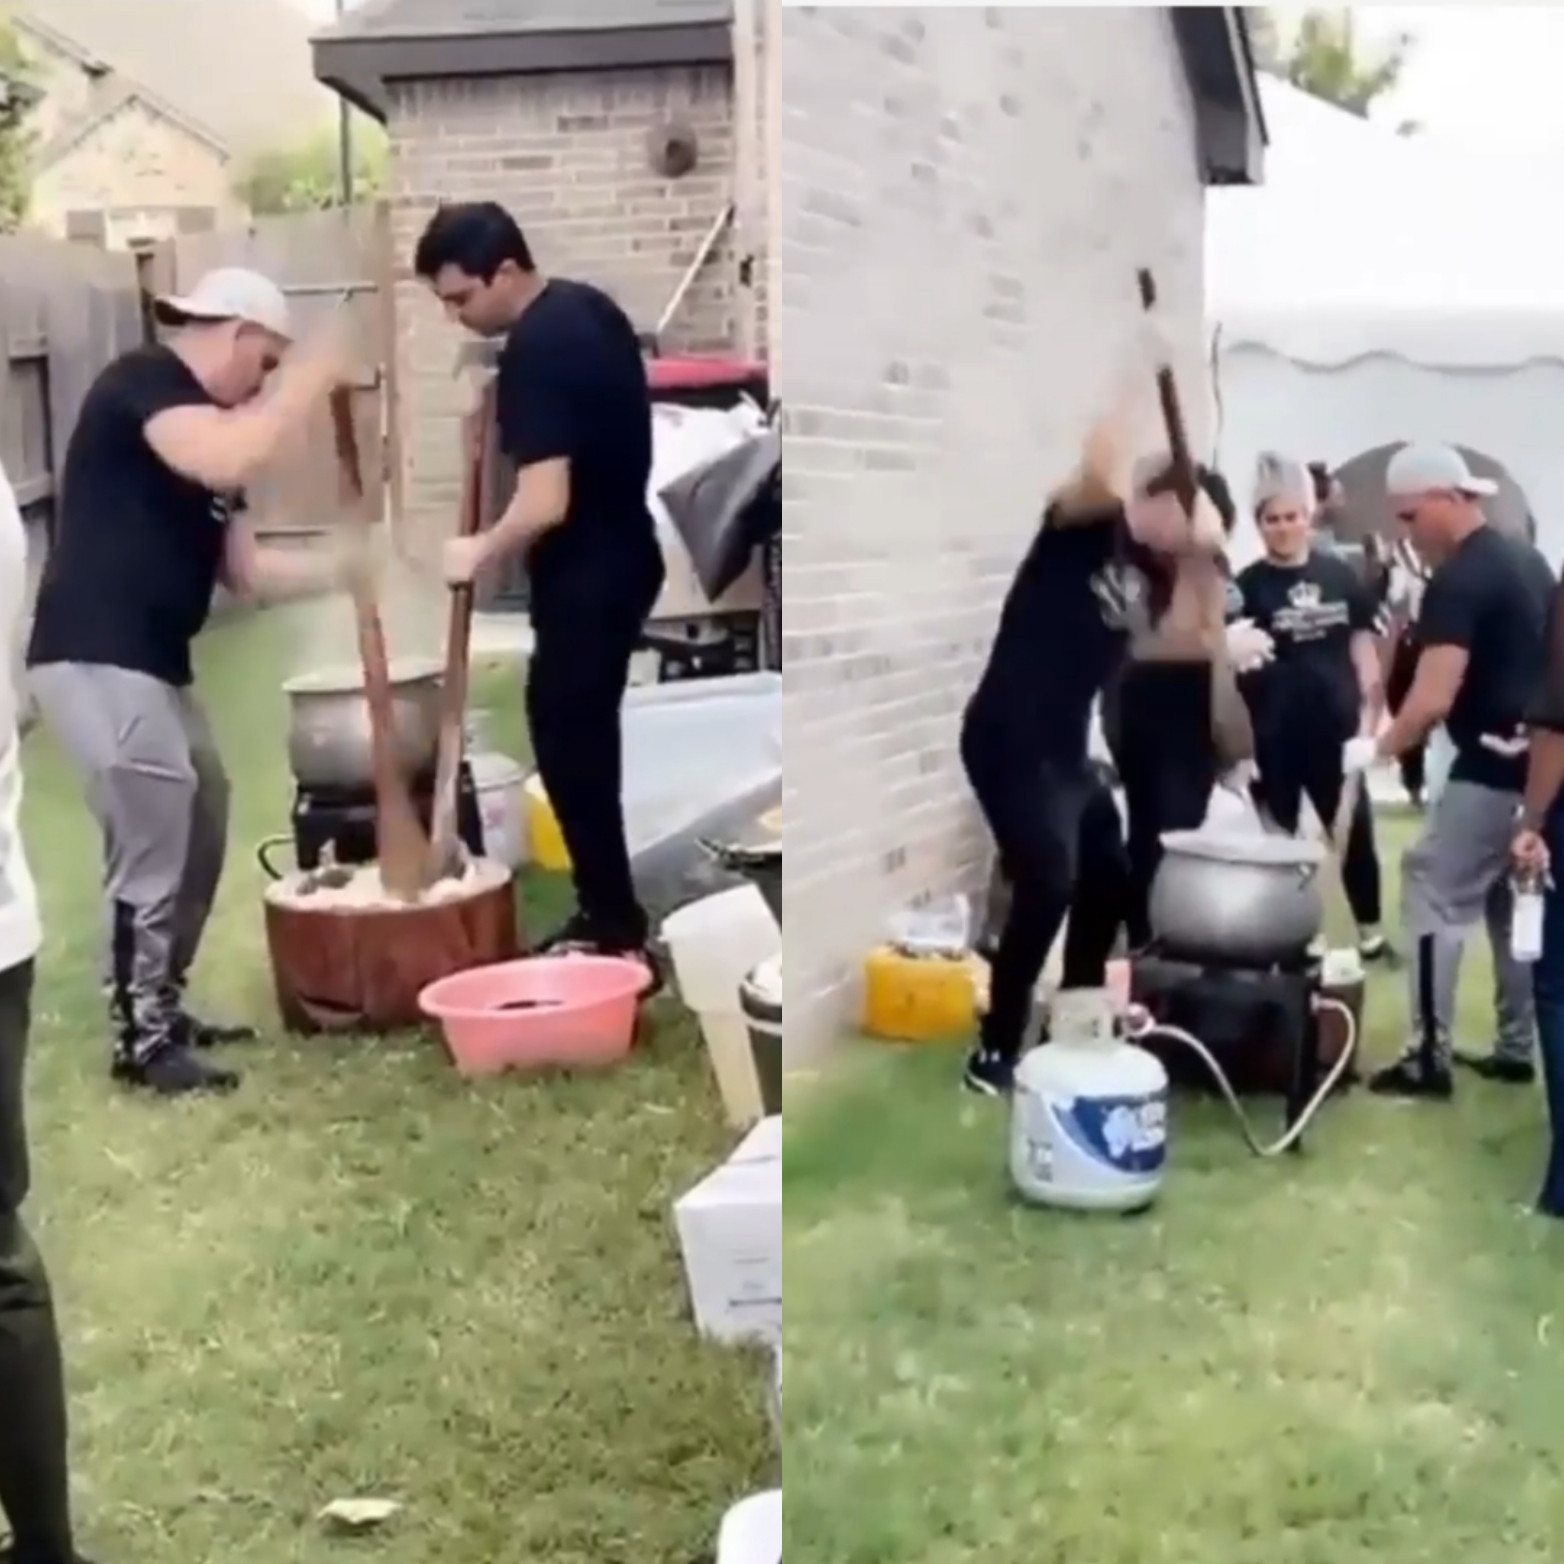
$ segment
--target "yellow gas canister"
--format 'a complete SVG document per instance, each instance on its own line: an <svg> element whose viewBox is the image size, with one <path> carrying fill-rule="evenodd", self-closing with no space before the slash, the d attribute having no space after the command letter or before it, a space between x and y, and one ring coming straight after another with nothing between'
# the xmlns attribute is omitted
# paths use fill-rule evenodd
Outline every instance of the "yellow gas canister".
<svg viewBox="0 0 1564 1564"><path fill-rule="evenodd" d="M870 1037L889 1041L916 1042L948 1040L970 1032L975 1024L979 989L986 976L985 964L976 956L912 955L887 944L873 949L865 962L863 1028Z"/></svg>
<svg viewBox="0 0 1564 1564"><path fill-rule="evenodd" d="M563 873L571 870L571 860L556 815L544 789L540 776L533 774L524 782L523 793L528 836L535 865L546 871Z"/></svg>

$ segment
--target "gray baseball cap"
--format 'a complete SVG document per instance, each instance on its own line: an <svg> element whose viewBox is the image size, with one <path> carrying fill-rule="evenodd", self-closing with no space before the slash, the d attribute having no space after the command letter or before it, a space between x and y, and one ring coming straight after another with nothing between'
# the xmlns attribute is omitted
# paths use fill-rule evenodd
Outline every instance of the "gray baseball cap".
<svg viewBox="0 0 1564 1564"><path fill-rule="evenodd" d="M1397 450L1387 465L1385 483L1387 493L1393 496L1451 492L1473 497L1493 496L1499 490L1496 482L1474 475L1461 453L1453 447L1435 444L1408 444Z"/></svg>

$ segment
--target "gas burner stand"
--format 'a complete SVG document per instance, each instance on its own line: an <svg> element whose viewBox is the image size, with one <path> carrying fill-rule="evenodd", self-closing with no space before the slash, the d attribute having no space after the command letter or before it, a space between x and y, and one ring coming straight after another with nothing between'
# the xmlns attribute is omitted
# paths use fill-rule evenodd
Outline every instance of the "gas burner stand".
<svg viewBox="0 0 1564 1564"><path fill-rule="evenodd" d="M1250 1150L1260 1158L1301 1151L1304 1132L1352 1068L1359 1042L1357 1018L1348 1004L1323 990L1321 961L1306 951L1263 968L1192 959L1155 945L1135 959L1132 966L1132 1011L1127 1033L1136 1044L1170 1043L1196 1057L1232 1110ZM1290 1054L1281 1137L1267 1144L1256 1134L1218 1052L1247 1044L1244 1030L1269 1024L1284 1027ZM1329 1069L1322 1073L1321 1020L1332 1008L1345 1019L1345 1042ZM1204 1020L1218 1032L1208 1045L1192 1028Z"/></svg>

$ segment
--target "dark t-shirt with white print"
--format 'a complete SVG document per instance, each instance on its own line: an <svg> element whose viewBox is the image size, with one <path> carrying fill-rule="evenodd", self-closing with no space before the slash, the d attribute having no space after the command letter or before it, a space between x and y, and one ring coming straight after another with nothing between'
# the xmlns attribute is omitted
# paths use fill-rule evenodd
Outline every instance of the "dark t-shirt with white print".
<svg viewBox="0 0 1564 1564"><path fill-rule="evenodd" d="M222 565L235 499L210 490L170 469L149 446L144 432L152 417L176 407L213 405L212 398L182 359L165 346L134 349L108 366L88 390L66 450L55 536L40 583L28 656L29 666L68 662L111 665L182 687L192 683L191 645L208 618Z"/></svg>
<svg viewBox="0 0 1564 1564"><path fill-rule="evenodd" d="M1091 707L1121 662L1131 634L1145 625L1150 593L1146 551L1129 539L1121 509L1060 526L1052 513L1047 515L1011 583L985 670L967 708L967 728L999 736L1026 756L1069 766L1087 762Z"/></svg>
<svg viewBox="0 0 1564 1564"><path fill-rule="evenodd" d="M1237 578L1245 616L1272 637L1275 656L1270 664L1245 678L1245 691L1257 719L1317 730L1322 724L1348 737L1358 726L1361 696L1352 647L1355 635L1374 632L1376 617L1375 601L1351 563L1335 554L1316 548L1299 564L1284 564L1265 559L1250 564Z"/></svg>

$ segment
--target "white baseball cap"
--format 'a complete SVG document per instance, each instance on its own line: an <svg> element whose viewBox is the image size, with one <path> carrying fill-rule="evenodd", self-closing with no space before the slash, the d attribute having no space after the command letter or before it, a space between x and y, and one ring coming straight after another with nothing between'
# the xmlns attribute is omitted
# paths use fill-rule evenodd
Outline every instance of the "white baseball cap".
<svg viewBox="0 0 1564 1564"><path fill-rule="evenodd" d="M1498 492L1498 483L1474 475L1463 455L1453 447L1435 444L1408 444L1398 449L1388 463L1385 480L1388 495L1416 495L1447 491L1471 497L1492 496Z"/></svg>
<svg viewBox="0 0 1564 1564"><path fill-rule="evenodd" d="M280 287L265 276L247 268L222 268L206 273L188 293L162 296L155 301L158 320L169 326L189 323L239 321L259 327L286 341L293 337L288 300Z"/></svg>

